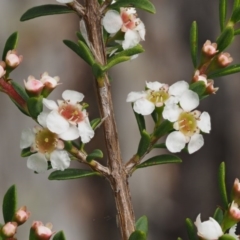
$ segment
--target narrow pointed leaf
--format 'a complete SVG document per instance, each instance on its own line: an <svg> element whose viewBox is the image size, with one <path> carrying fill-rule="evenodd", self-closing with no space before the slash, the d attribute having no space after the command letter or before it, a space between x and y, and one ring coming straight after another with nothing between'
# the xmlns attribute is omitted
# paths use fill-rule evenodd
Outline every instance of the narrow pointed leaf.
<svg viewBox="0 0 240 240"><path fill-rule="evenodd" d="M161 155L153 157L149 159L137 166L137 168L143 168L151 166L164 164L175 163L180 163L183 161L180 158L174 155L170 155L166 154L167 155Z"/></svg>
<svg viewBox="0 0 240 240"><path fill-rule="evenodd" d="M27 157L35 153L31 152L31 148L29 146L28 148L22 149L21 153L21 157Z"/></svg>
<svg viewBox="0 0 240 240"><path fill-rule="evenodd" d="M172 129L173 131L173 123L169 122L171 121L165 120L154 130L154 137L159 138L165 135L171 131Z"/></svg>
<svg viewBox="0 0 240 240"><path fill-rule="evenodd" d="M197 57L198 51L198 29L196 21L194 21L191 26L190 33L190 39L191 55L193 64L195 68L197 68L197 64L198 56Z"/></svg>
<svg viewBox="0 0 240 240"><path fill-rule="evenodd" d="M220 0L219 3L219 17L220 25L221 33L225 27L226 18L227 10L227 0Z"/></svg>
<svg viewBox="0 0 240 240"><path fill-rule="evenodd" d="M8 51L11 50L16 49L18 40L18 32L15 32L11 34L7 40L5 44L5 45L2 56L2 59L4 62Z"/></svg>
<svg viewBox="0 0 240 240"><path fill-rule="evenodd" d="M234 28L232 27L226 27L221 34L217 40L217 49L220 53L221 52L224 50L230 45L234 38Z"/></svg>
<svg viewBox="0 0 240 240"><path fill-rule="evenodd" d="M240 33L240 29L238 29L234 31L234 35L239 35Z"/></svg>
<svg viewBox="0 0 240 240"><path fill-rule="evenodd" d="M66 240L65 236L63 231L59 231L61 232L56 233L53 238L53 240Z"/></svg>
<svg viewBox="0 0 240 240"><path fill-rule="evenodd" d="M228 202L229 204L227 193L225 179L225 164L223 161L220 165L218 173L218 181L219 185L220 193L224 208L227 209L228 209Z"/></svg>
<svg viewBox="0 0 240 240"><path fill-rule="evenodd" d="M88 155L86 160L89 162L94 159L99 158L103 158L103 154L101 150L97 149L96 148L93 152Z"/></svg>
<svg viewBox="0 0 240 240"><path fill-rule="evenodd" d="M79 56L91 66L95 63L95 61L89 49L85 43L81 41L78 41L78 44L75 43L69 40L63 40L64 44L67 46Z"/></svg>
<svg viewBox="0 0 240 240"><path fill-rule="evenodd" d="M91 171L90 170L78 169L73 169L69 168L67 169L63 170L65 171L58 170L51 173L48 178L50 180L65 180L81 178L89 177L94 176L101 176L100 173Z"/></svg>
<svg viewBox="0 0 240 240"><path fill-rule="evenodd" d="M202 81L197 81L199 82L192 83L189 88L191 90L197 93L199 97L200 97L204 94L206 90L206 86L204 82Z"/></svg>
<svg viewBox="0 0 240 240"><path fill-rule="evenodd" d="M218 207L215 211L213 217L217 222L221 225L223 218L224 215L222 209L221 209Z"/></svg>
<svg viewBox="0 0 240 240"><path fill-rule="evenodd" d="M101 122L101 119L99 118L95 118L97 119L93 119L90 123L91 126L94 131L97 127L98 127Z"/></svg>
<svg viewBox="0 0 240 240"><path fill-rule="evenodd" d="M143 10L147 11L151 13L156 13L156 10L153 4L148 0L119 0L109 6L109 8L119 10L120 7L132 7L139 8Z"/></svg>
<svg viewBox="0 0 240 240"><path fill-rule="evenodd" d="M196 235L195 227L192 221L190 220L192 219L187 218L185 222L187 230L187 232L189 240L196 240L198 239Z"/></svg>
<svg viewBox="0 0 240 240"><path fill-rule="evenodd" d="M148 233L148 220L146 216L143 216L139 218L136 223L136 230L138 230L144 232L146 235L147 237Z"/></svg>
<svg viewBox="0 0 240 240"><path fill-rule="evenodd" d="M17 209L16 210L17 204L17 197L16 186L14 185L12 185L7 191L4 197L3 202L2 208L3 216L5 223L13 221L14 217L14 215Z"/></svg>
<svg viewBox="0 0 240 240"><path fill-rule="evenodd" d="M133 232L130 236L129 240L147 240L147 237L145 233L141 231L137 230Z"/></svg>
<svg viewBox="0 0 240 240"><path fill-rule="evenodd" d="M155 148L166 149L167 148L165 143L158 143L160 144L156 144L152 147Z"/></svg>
<svg viewBox="0 0 240 240"><path fill-rule="evenodd" d="M231 19L232 22L235 23L239 22L240 20L240 6L238 6L238 8L237 6L233 12Z"/></svg>
<svg viewBox="0 0 240 240"><path fill-rule="evenodd" d="M222 236L217 239L219 240L236 240L236 238L228 234L226 234L222 235Z"/></svg>
<svg viewBox="0 0 240 240"><path fill-rule="evenodd" d="M43 111L43 102L42 104L43 97L41 96L37 97L33 97L28 99L27 102L28 110L33 119L37 119L38 115Z"/></svg>
<svg viewBox="0 0 240 240"><path fill-rule="evenodd" d="M27 101L29 97L28 96L24 88L17 83L18 82L12 81L11 80L11 84L18 94L26 101Z"/></svg>
<svg viewBox="0 0 240 240"><path fill-rule="evenodd" d="M76 32L76 36L77 36L79 40L83 42L87 45L87 44L82 34L80 33L82 32Z"/></svg>
<svg viewBox="0 0 240 240"><path fill-rule="evenodd" d="M21 16L20 21L25 21L39 17L43 16L60 14L73 13L75 13L75 11L71 9L66 6L62 5L57 5L49 4L47 5L43 5L34 7L28 10Z"/></svg>
<svg viewBox="0 0 240 240"><path fill-rule="evenodd" d="M240 0L234 0L233 9L234 11L240 4Z"/></svg>
<svg viewBox="0 0 240 240"><path fill-rule="evenodd" d="M234 74L240 72L240 64L234 64L236 65L232 65L227 67L223 69L217 70L213 72L208 75L208 78L215 78L227 75Z"/></svg>
<svg viewBox="0 0 240 240"><path fill-rule="evenodd" d="M147 151L149 147L151 142L151 138L149 134L145 131L147 130L143 130L141 135L141 139L138 147L137 154L140 157L142 157Z"/></svg>
<svg viewBox="0 0 240 240"><path fill-rule="evenodd" d="M143 115L137 113L133 110L135 116L138 126L140 133L141 134L143 130L144 130L146 129L145 120ZM133 103L132 106L133 108Z"/></svg>

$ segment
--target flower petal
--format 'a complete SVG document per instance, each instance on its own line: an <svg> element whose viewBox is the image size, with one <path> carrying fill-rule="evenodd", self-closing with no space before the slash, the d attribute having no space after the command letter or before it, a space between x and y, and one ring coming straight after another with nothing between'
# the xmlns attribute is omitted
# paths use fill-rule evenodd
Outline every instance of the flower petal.
<svg viewBox="0 0 240 240"><path fill-rule="evenodd" d="M126 102L134 102L139 99L141 98L145 98L147 94L143 91L141 92L130 92L127 97Z"/></svg>
<svg viewBox="0 0 240 240"><path fill-rule="evenodd" d="M177 104L169 104L165 106L162 114L163 118L169 120L170 122L174 122L177 121L179 116L182 111Z"/></svg>
<svg viewBox="0 0 240 240"><path fill-rule="evenodd" d="M46 120L49 113L45 112L42 112L38 115L37 120L38 122L42 127L47 128L47 125Z"/></svg>
<svg viewBox="0 0 240 240"><path fill-rule="evenodd" d="M141 20L134 30L138 31L138 32L140 36L141 40L145 40L145 32L146 34L145 26Z"/></svg>
<svg viewBox="0 0 240 240"><path fill-rule="evenodd" d="M119 31L121 28L123 24L123 23L122 19L120 15L117 11L113 10L109 10L105 15L102 20L102 23L105 29L108 33L113 34Z"/></svg>
<svg viewBox="0 0 240 240"><path fill-rule="evenodd" d="M69 125L71 126L67 129L68 130L60 134L58 134L59 138L60 138L67 141L71 140L75 140L75 139L79 138L79 132L77 127L73 125Z"/></svg>
<svg viewBox="0 0 240 240"><path fill-rule="evenodd" d="M122 46L124 50L131 48L137 45L140 41L141 40L140 37L139 33L135 31L128 29L124 36L124 41L122 42Z"/></svg>
<svg viewBox="0 0 240 240"><path fill-rule="evenodd" d="M35 153L37 154L34 154L30 156L29 157L27 161L27 167L30 169L39 173L47 171L48 167L48 163L46 157L45 158L44 154L40 153Z"/></svg>
<svg viewBox="0 0 240 240"><path fill-rule="evenodd" d="M179 81L175 83L169 87L169 94L171 95L178 96L180 97L184 91L188 90L189 89L189 85L186 81L182 80L183 81Z"/></svg>
<svg viewBox="0 0 240 240"><path fill-rule="evenodd" d="M190 140L188 146L188 150L190 154L191 154L199 150L204 144L204 140L202 135L201 134L197 134L197 133L193 135Z"/></svg>
<svg viewBox="0 0 240 240"><path fill-rule="evenodd" d="M69 127L69 125L68 121L61 116L57 111L52 111L48 114L47 119L47 126L49 130L55 133L59 134L63 133L67 131Z"/></svg>
<svg viewBox="0 0 240 240"><path fill-rule="evenodd" d="M165 84L163 84L157 81L153 82L146 82L147 89L148 88L152 90L157 91Z"/></svg>
<svg viewBox="0 0 240 240"><path fill-rule="evenodd" d="M183 109L185 111L191 111L196 108L199 104L199 96L194 92L190 90L186 90L181 96L179 100L180 105Z"/></svg>
<svg viewBox="0 0 240 240"><path fill-rule="evenodd" d="M67 101L69 101L69 99L71 104L75 104L81 102L83 100L84 96L82 93L76 91L70 90L65 90L62 94L62 98Z"/></svg>
<svg viewBox="0 0 240 240"><path fill-rule="evenodd" d="M81 141L84 143L88 143L94 135L94 131L91 126L89 121L88 117L85 117L84 121L80 121L82 122L78 123L78 127L80 138L81 136Z"/></svg>
<svg viewBox="0 0 240 240"><path fill-rule="evenodd" d="M80 31L89 48L91 49L91 45L88 37L88 33L86 27L86 25L83 19L82 21L81 19L80 23L79 27L80 25Z"/></svg>
<svg viewBox="0 0 240 240"><path fill-rule="evenodd" d="M67 152L62 150L56 150L52 152L50 156L50 159L53 170L54 169L63 171L64 170L70 166L70 161L71 161Z"/></svg>
<svg viewBox="0 0 240 240"><path fill-rule="evenodd" d="M23 149L29 147L33 144L35 139L35 135L32 130L33 129L28 128L30 129L23 130L21 134L20 145L20 149Z"/></svg>
<svg viewBox="0 0 240 240"><path fill-rule="evenodd" d="M200 119L201 120L197 121L197 124L201 131L206 133L210 133L211 127L211 123L210 116L207 112L203 112L200 117Z"/></svg>
<svg viewBox="0 0 240 240"><path fill-rule="evenodd" d="M72 0L56 0L57 2L62 3L69 3L74 1Z"/></svg>
<svg viewBox="0 0 240 240"><path fill-rule="evenodd" d="M179 131L175 131L171 133L170 133L167 138L166 141L166 145L169 151L173 153L179 152L184 148L186 143L186 139L184 135L180 132Z"/></svg>
<svg viewBox="0 0 240 240"><path fill-rule="evenodd" d="M152 113L154 111L155 107L155 105L151 102L144 98L141 98L134 102L133 108L136 113L144 115L148 115Z"/></svg>
<svg viewBox="0 0 240 240"><path fill-rule="evenodd" d="M58 108L58 106L55 101L44 98L43 99L43 103L48 109L53 110L57 110Z"/></svg>

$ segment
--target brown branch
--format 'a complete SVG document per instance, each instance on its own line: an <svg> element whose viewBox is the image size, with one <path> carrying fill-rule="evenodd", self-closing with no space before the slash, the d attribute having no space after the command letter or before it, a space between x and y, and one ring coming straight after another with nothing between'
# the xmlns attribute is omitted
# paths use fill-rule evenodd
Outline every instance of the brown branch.
<svg viewBox="0 0 240 240"><path fill-rule="evenodd" d="M80 3L79 4L76 0L72 2L67 4L69 7L76 11L80 18L84 16L85 14L85 9Z"/></svg>

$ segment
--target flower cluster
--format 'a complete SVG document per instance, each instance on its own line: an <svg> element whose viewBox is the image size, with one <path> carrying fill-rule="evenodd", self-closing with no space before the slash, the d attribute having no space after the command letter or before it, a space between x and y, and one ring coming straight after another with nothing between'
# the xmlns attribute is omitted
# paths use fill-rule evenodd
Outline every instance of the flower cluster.
<svg viewBox="0 0 240 240"><path fill-rule="evenodd" d="M126 102L133 102L133 108L136 113L144 115L150 115L157 107L163 107L162 116L165 119L173 123L173 128L176 130L169 134L166 140L166 145L169 151L174 152L180 152L188 142L188 149L189 153L193 153L198 150L203 146L204 142L201 132L209 133L211 129L210 116L206 111L202 113L198 110L194 110L199 104L199 98L197 94L189 89L189 84L184 81L179 81L169 87L168 85L157 82L147 82L146 84L147 90L140 92L133 92L129 93Z"/></svg>

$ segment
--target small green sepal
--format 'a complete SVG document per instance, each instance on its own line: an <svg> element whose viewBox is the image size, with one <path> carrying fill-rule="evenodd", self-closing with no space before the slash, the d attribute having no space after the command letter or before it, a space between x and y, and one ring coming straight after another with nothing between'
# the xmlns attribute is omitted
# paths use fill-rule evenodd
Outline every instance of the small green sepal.
<svg viewBox="0 0 240 240"><path fill-rule="evenodd" d="M149 159L137 166L137 168L143 168L151 166L164 164L175 163L180 163L183 161L180 158L174 155L170 155L166 154L165 155L161 155L153 157Z"/></svg>
<svg viewBox="0 0 240 240"><path fill-rule="evenodd" d="M151 138L149 134L148 134L146 130L143 130L141 134L141 137L138 148L137 153L138 156L141 157L146 153L149 147L151 142Z"/></svg>
<svg viewBox="0 0 240 240"><path fill-rule="evenodd" d="M21 153L21 157L27 157L35 153L33 152L31 152L31 148L29 146L28 148L22 149Z"/></svg>
<svg viewBox="0 0 240 240"><path fill-rule="evenodd" d="M240 64L234 64L236 65L232 65L222 69L217 70L213 72L208 75L209 78L215 78L227 75L234 74L240 72Z"/></svg>
<svg viewBox="0 0 240 240"><path fill-rule="evenodd" d="M144 232L146 235L147 237L148 233L148 220L146 216L145 215L141 217L137 220L136 225L136 230L138 230Z"/></svg>
<svg viewBox="0 0 240 240"><path fill-rule="evenodd" d="M226 27L221 34L217 40L217 49L220 53L221 52L224 50L230 45L234 38L234 28L230 26L228 27Z"/></svg>
<svg viewBox="0 0 240 240"><path fill-rule="evenodd" d="M221 224L223 220L224 215L222 209L221 209L218 207L215 211L213 217L217 222L221 225Z"/></svg>
<svg viewBox="0 0 240 240"><path fill-rule="evenodd" d="M60 231L58 232L54 235L53 240L66 240L65 236L63 231Z"/></svg>
<svg viewBox="0 0 240 240"><path fill-rule="evenodd" d="M191 26L190 33L190 41L191 53L192 61L195 69L196 67L197 69L198 55L197 57L198 51L198 29L196 21L194 21Z"/></svg>
<svg viewBox="0 0 240 240"><path fill-rule="evenodd" d="M68 168L63 171L59 170L57 170L51 173L48 178L50 180L66 180L82 178L94 176L101 176L100 173L91 171L90 170L80 169L74 169Z"/></svg>
<svg viewBox="0 0 240 240"><path fill-rule="evenodd" d="M185 222L187 230L187 232L189 240L196 240L198 239L196 235L196 232L195 227L191 219L187 218Z"/></svg>
<svg viewBox="0 0 240 240"><path fill-rule="evenodd" d="M43 5L34 7L28 10L21 16L20 21L25 21L39 17L43 16L60 14L73 13L75 13L75 11L67 7L67 6L62 5L46 4L48 5Z"/></svg>
<svg viewBox="0 0 240 240"><path fill-rule="evenodd" d="M89 154L88 155L86 159L88 162L89 162L97 158L103 158L103 152L101 150L97 149L96 149L94 150L93 151L93 152Z"/></svg>
<svg viewBox="0 0 240 240"><path fill-rule="evenodd" d="M219 18L221 33L224 30L226 21L227 7L227 0L220 0L219 3Z"/></svg>
<svg viewBox="0 0 240 240"><path fill-rule="evenodd" d="M41 96L37 97L33 97L28 99L27 102L28 110L30 114L33 119L37 119L38 115L43 111L43 102L42 104L43 97Z"/></svg>
<svg viewBox="0 0 240 240"><path fill-rule="evenodd" d="M220 192L221 198L223 203L224 209L228 209L228 202L229 204L227 193L225 179L225 164L223 161L220 165L218 173L218 180Z"/></svg>
<svg viewBox="0 0 240 240"><path fill-rule="evenodd" d="M18 41L18 32L15 32L11 34L7 40L5 44L2 56L2 59L4 62L8 51L16 49Z"/></svg>
<svg viewBox="0 0 240 240"><path fill-rule="evenodd" d="M14 217L14 215L17 209L16 210L17 204L17 197L16 186L14 185L12 185L7 191L3 199L2 209L3 215L3 216L5 223L13 221Z"/></svg>
<svg viewBox="0 0 240 240"><path fill-rule="evenodd" d="M135 231L130 235L129 240L147 240L147 237L145 233L141 231L137 230Z"/></svg>

